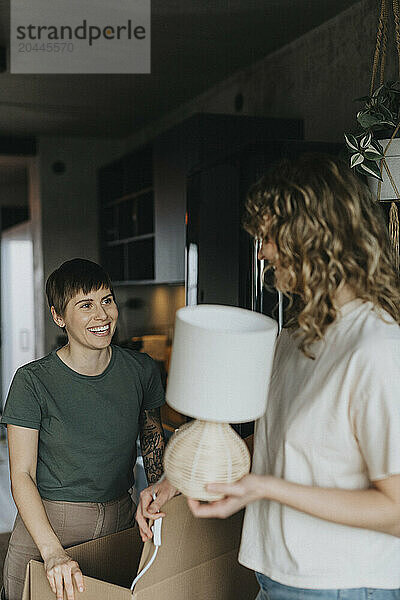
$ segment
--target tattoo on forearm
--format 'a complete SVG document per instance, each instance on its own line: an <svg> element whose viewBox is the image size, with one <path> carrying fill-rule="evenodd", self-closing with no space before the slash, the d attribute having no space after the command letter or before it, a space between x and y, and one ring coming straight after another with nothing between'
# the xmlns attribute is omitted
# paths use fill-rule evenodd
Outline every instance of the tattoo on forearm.
<svg viewBox="0 0 400 600"><path fill-rule="evenodd" d="M139 422L140 428L140 441L144 467L149 484L156 483L163 473L163 467L162 463L165 446L165 437L161 421L160 408L145 410L141 411Z"/></svg>

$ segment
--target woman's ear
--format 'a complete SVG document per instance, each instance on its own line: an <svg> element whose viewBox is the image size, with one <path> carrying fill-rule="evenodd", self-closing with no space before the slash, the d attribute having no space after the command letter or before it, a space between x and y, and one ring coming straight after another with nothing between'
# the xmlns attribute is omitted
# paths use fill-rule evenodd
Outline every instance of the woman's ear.
<svg viewBox="0 0 400 600"><path fill-rule="evenodd" d="M50 309L52 316L53 320L58 327L63 328L65 327L65 322L63 318L59 315L57 313L53 305Z"/></svg>

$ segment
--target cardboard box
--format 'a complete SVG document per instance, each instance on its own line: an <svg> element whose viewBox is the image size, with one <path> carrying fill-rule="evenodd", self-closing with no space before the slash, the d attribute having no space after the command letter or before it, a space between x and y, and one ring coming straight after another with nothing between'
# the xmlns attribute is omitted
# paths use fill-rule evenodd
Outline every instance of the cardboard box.
<svg viewBox="0 0 400 600"><path fill-rule="evenodd" d="M165 509L167 516L162 523L162 543L154 563L138 582L133 595L134 600L254 600L259 589L253 572L239 565L237 557L242 525L243 513L239 513L226 520L195 519L189 510L184 497L179 496L167 503ZM132 600L132 595L129 588L137 572L148 563L154 551L153 542L142 543L136 527L128 530L84 543L69 549L69 554L78 561L85 577L85 593L76 593L77 600ZM45 575L42 563L30 560L27 570L23 600L56 600Z"/></svg>

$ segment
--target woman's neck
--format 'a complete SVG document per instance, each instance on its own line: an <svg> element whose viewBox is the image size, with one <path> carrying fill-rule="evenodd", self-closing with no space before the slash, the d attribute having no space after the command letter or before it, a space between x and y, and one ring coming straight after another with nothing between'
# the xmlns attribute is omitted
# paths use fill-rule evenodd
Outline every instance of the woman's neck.
<svg viewBox="0 0 400 600"><path fill-rule="evenodd" d="M112 353L111 347L109 346L103 349L95 350L78 347L68 342L65 346L58 350L57 354L62 361L70 368L80 374L90 376L94 376L102 374L107 367L110 361Z"/></svg>
<svg viewBox="0 0 400 600"><path fill-rule="evenodd" d="M339 290L338 290L335 296L335 304L337 308L340 308L357 297L356 294L352 288L346 284Z"/></svg>

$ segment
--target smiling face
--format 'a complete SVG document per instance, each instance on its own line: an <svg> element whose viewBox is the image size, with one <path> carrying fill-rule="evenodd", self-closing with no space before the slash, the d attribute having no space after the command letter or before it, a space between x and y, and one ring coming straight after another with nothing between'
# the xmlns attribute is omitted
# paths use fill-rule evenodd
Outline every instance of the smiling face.
<svg viewBox="0 0 400 600"><path fill-rule="evenodd" d="M118 315L118 310L111 289L102 287L100 289L91 291L87 294L81 292L72 297L67 304L63 315L58 315L52 305L51 309L51 313L56 324L60 327L65 328L70 345L77 345L83 348L98 350L106 348L110 343L116 327Z"/></svg>

